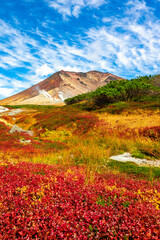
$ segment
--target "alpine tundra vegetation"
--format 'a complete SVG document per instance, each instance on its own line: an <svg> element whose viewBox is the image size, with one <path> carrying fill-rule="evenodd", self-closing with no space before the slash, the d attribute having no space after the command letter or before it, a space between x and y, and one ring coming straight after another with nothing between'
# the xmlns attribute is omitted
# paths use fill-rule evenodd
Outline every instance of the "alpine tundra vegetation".
<svg viewBox="0 0 160 240"><path fill-rule="evenodd" d="M160 239L160 123L160 95L159 76L140 77L132 80L122 80L114 81L94 91L65 100L66 106L28 105L4 106L6 110L0 113L0 234L0 239L6 240L11 239L121 239L127 240L136 239ZM110 159L110 156L127 153L137 159L146 159L139 165L130 161L122 162ZM19 131L10 131L16 125ZM158 165L151 165L150 161Z"/></svg>

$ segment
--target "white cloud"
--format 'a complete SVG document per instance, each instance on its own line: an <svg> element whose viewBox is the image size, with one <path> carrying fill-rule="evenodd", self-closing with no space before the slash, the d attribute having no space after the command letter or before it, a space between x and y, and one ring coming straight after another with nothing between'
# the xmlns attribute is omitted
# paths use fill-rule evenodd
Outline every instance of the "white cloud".
<svg viewBox="0 0 160 240"><path fill-rule="evenodd" d="M73 66L73 67L69 65L64 66L62 65L58 66L57 65L57 69L58 71L62 70L66 71L70 71L73 72L71 71L76 72L80 72L81 70L81 68L79 67Z"/></svg>
<svg viewBox="0 0 160 240"><path fill-rule="evenodd" d="M0 87L1 87L5 86L9 84L10 78L7 77L2 74L0 74Z"/></svg>
<svg viewBox="0 0 160 240"><path fill-rule="evenodd" d="M0 18L0 36L7 35L12 35L12 34L16 35L16 32L18 32L2 20Z"/></svg>
<svg viewBox="0 0 160 240"><path fill-rule="evenodd" d="M22 81L24 82L14 79L12 79L11 84L12 87L16 90L23 89L25 87L26 88L30 87L30 82Z"/></svg>
<svg viewBox="0 0 160 240"><path fill-rule="evenodd" d="M59 12L63 17L65 19L69 19L67 18L73 16L77 18L78 18L80 14L82 9L85 8L89 7L92 8L97 8L103 5L108 2L105 0L45 0L49 5L49 7L53 8Z"/></svg>
<svg viewBox="0 0 160 240"><path fill-rule="evenodd" d="M112 19L108 17L103 17L102 20L104 23L107 23L112 21Z"/></svg>
<svg viewBox="0 0 160 240"><path fill-rule="evenodd" d="M32 49L36 47L37 46L37 42L36 41L25 34L23 34L18 30L13 28L2 20L0 20L0 31L1 39L3 39L3 41L1 45L0 46L0 51L4 53L1 57L0 62L0 66L7 69L7 68L14 67L25 67L25 63L29 62L29 64L33 63L36 59L32 53L31 54Z"/></svg>
<svg viewBox="0 0 160 240"><path fill-rule="evenodd" d="M147 11L148 12L149 11L149 7L147 6L145 1L143 0L142 1L138 0L132 0L128 1L126 5L131 6L131 9L129 9L133 12L134 11L138 11L136 10L140 11L144 11L142 12Z"/></svg>
<svg viewBox="0 0 160 240"><path fill-rule="evenodd" d="M121 18L105 18L101 20L104 22L110 22L110 26L104 27L94 28L90 29L87 33L87 38L85 38L83 51L83 56L85 56L87 60L92 61L97 61L97 68L104 68L112 70L112 72L123 76L128 75L139 73L140 74L152 74L157 73L157 67L160 61L160 22L156 20L154 16L151 8L146 5L145 1L137 1L129 1L127 5L126 14ZM132 15L134 11L137 15ZM141 20L142 15L145 19Z"/></svg>
<svg viewBox="0 0 160 240"><path fill-rule="evenodd" d="M72 13L74 17L75 16L77 19L81 11L81 7L77 5L73 8L73 9Z"/></svg>
<svg viewBox="0 0 160 240"><path fill-rule="evenodd" d="M21 90L25 88L23 87L27 88L30 87L30 82L28 81L22 81L24 82L15 79L11 77L8 77L2 74L0 74L0 98L7 97L8 97Z"/></svg>
<svg viewBox="0 0 160 240"><path fill-rule="evenodd" d="M127 2L126 5L127 8L125 13L127 17L129 16L130 20L131 18L133 22L139 21L138 20L143 18L143 17L147 18L151 18L153 14L153 11L154 9L148 6L147 5L145 0L131 0Z"/></svg>
<svg viewBox="0 0 160 240"><path fill-rule="evenodd" d="M14 90L15 89L11 88L0 87L0 95L4 97L7 97L13 94L14 94Z"/></svg>
<svg viewBox="0 0 160 240"><path fill-rule="evenodd" d="M48 66L47 64L43 64L43 65L36 69L35 71L36 75L43 77L49 75L49 74L53 74L53 69Z"/></svg>
<svg viewBox="0 0 160 240"><path fill-rule="evenodd" d="M8 67L9 66L14 68L15 67L19 67L20 66L20 62L14 57L8 56L3 56L2 55L1 60L6 66L7 69Z"/></svg>
<svg viewBox="0 0 160 240"><path fill-rule="evenodd" d="M8 83L6 80L2 79L0 79L0 87L6 86Z"/></svg>
<svg viewBox="0 0 160 240"><path fill-rule="evenodd" d="M97 8L108 2L109 1L101 0L86 0L85 3L86 1L86 5L88 5L92 7L96 7Z"/></svg>

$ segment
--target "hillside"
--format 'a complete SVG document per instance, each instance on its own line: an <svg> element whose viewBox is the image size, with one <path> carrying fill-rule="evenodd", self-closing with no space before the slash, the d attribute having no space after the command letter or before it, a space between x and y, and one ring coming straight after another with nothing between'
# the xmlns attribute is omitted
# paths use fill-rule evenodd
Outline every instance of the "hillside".
<svg viewBox="0 0 160 240"><path fill-rule="evenodd" d="M9 105L22 104L42 104L44 105L64 103L65 99L72 97L76 95L96 90L97 88L105 85L117 79L119 80L123 79L110 73L105 73L96 71L92 71L85 73L80 73L65 71L59 71L41 82L21 92L10 97L0 101L0 105L4 105L9 104Z"/></svg>
<svg viewBox="0 0 160 240"><path fill-rule="evenodd" d="M116 101L90 107L88 112L88 106L95 104L93 96L88 100L84 100L80 103L59 106L33 105L9 106L1 107L0 118L0 186L1 191L0 198L0 239L67 239L89 239L93 240L110 239L128 240L133 239L160 239L160 115L159 91L157 77L144 77L130 81L130 89L124 85L129 81L117 81L106 90L117 95ZM127 101L119 101L117 98L128 93L128 89L132 90ZM104 87L95 90L101 92Z"/></svg>

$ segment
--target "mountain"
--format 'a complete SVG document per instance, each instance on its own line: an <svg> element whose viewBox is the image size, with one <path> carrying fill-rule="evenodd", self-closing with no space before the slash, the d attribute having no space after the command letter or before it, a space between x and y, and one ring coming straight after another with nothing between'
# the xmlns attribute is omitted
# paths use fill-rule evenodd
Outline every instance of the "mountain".
<svg viewBox="0 0 160 240"><path fill-rule="evenodd" d="M78 73L74 72L64 71L62 70L52 75L41 82L25 90L12 96L2 100L0 100L0 105L12 105L35 104L45 105L52 104L58 104L63 103L65 99L72 97L76 95L96 90L99 87L101 87L116 79L121 80L122 78L117 76L110 73L105 73L97 71L90 71L85 73L81 72Z"/></svg>

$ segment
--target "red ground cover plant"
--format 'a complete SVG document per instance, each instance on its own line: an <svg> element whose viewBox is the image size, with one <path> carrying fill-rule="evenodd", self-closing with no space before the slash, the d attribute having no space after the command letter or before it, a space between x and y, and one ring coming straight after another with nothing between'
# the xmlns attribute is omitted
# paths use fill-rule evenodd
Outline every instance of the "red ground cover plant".
<svg viewBox="0 0 160 240"><path fill-rule="evenodd" d="M160 182L151 183L144 180L139 180L109 173L95 176L95 181L86 183L86 179L85 168L71 167L67 170L41 164L23 163L15 165L0 166L0 239L81 239L109 239L160 239L160 212L159 208L160 204Z"/></svg>
<svg viewBox="0 0 160 240"><path fill-rule="evenodd" d="M145 137L148 137L152 139L153 140L159 140L160 138L160 126L154 126L150 127L146 127L141 129L139 129L139 134Z"/></svg>
<svg viewBox="0 0 160 240"><path fill-rule="evenodd" d="M45 129L50 130L55 130L59 127L64 126L71 128L74 126L74 133L77 134L82 134L86 133L99 123L99 119L96 115L87 113L79 113L74 110L74 112L72 109L72 112L66 111L52 111L54 110L47 112L46 114L42 113L37 113L39 114L35 115L35 118L38 119L37 123L33 125L33 128L37 130L35 131L40 134L45 132Z"/></svg>
<svg viewBox="0 0 160 240"><path fill-rule="evenodd" d="M10 134L9 131L11 129L2 122L0 122L0 151L3 153L10 153L14 156L15 154L21 156L29 156L42 153L49 153L53 151L61 150L62 149L67 148L67 146L65 143L48 140L41 139L35 140L34 137L32 137L22 132L17 132ZM30 140L29 144L28 142L27 144L27 140Z"/></svg>
<svg viewBox="0 0 160 240"><path fill-rule="evenodd" d="M86 133L90 130L93 129L94 126L98 125L99 121L98 117L92 114L93 115L89 114L83 114L79 115L81 114L77 115L72 117L70 117L71 122L76 124L76 130L73 132L77 134L82 134Z"/></svg>

